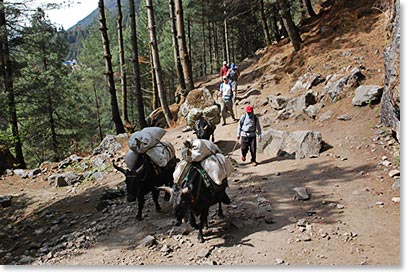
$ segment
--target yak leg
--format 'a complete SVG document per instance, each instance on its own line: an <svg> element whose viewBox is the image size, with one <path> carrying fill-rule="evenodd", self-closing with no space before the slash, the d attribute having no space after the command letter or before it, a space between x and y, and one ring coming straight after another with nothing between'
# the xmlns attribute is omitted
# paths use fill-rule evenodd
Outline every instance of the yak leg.
<svg viewBox="0 0 407 272"><path fill-rule="evenodd" d="M214 131L211 136L212 138L212 142L215 142L214 135Z"/></svg>
<svg viewBox="0 0 407 272"><path fill-rule="evenodd" d="M221 202L218 202L218 210L217 214L219 218L224 218L223 210L222 209Z"/></svg>
<svg viewBox="0 0 407 272"><path fill-rule="evenodd" d="M142 219L142 211L144 206L145 200L143 196L139 196L138 199L138 212L136 216L136 219L139 221L143 220Z"/></svg>
<svg viewBox="0 0 407 272"><path fill-rule="evenodd" d="M202 211L200 218L199 231L198 236L197 238L200 243L204 242L203 232L203 228L206 223L207 225L209 210L209 206L208 209L203 210L205 211Z"/></svg>
<svg viewBox="0 0 407 272"><path fill-rule="evenodd" d="M160 212L161 210L161 208L158 201L159 193L159 191L157 190L153 190L152 192L153 200L155 204L155 208L157 212Z"/></svg>
<svg viewBox="0 0 407 272"><path fill-rule="evenodd" d="M194 215L193 211L189 211L189 221L192 228L197 229L199 228L197 224L196 223L195 215Z"/></svg>

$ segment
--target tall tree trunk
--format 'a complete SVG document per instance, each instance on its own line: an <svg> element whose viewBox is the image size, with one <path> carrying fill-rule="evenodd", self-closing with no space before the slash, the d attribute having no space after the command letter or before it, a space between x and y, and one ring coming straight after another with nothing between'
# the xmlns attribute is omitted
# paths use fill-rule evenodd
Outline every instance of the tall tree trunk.
<svg viewBox="0 0 407 272"><path fill-rule="evenodd" d="M7 97L7 101L11 124L12 129L12 133L15 141L14 146L15 151L17 160L20 168L26 168L26 164L24 158L22 149L22 145L19 133L18 120L15 99L13 80L12 68L12 64L10 60L10 56L8 40L8 35L6 19L5 12L4 1L0 0L0 67L2 74L4 82L4 86Z"/></svg>
<svg viewBox="0 0 407 272"><path fill-rule="evenodd" d="M281 34L280 34L277 22L278 20L278 10L276 5L272 5L272 14L271 18L272 22L274 36L276 41L279 42L281 39Z"/></svg>
<svg viewBox="0 0 407 272"><path fill-rule="evenodd" d="M280 30L281 35L285 37L285 38L289 37L288 32L283 21L283 19L280 13L280 8L281 10L279 3L278 5L278 1L276 7L278 8L276 9L277 13L276 14L278 15L278 19L281 27L281 32Z"/></svg>
<svg viewBox="0 0 407 272"><path fill-rule="evenodd" d="M313 9L312 5L310 0L304 0L306 6L309 14L311 17L315 17L317 16L314 10Z"/></svg>
<svg viewBox="0 0 407 272"><path fill-rule="evenodd" d="M215 22L213 22L214 36L214 41L215 57L216 65L219 65L220 61L219 43L218 38L218 30L217 26ZM216 68L219 69L219 67Z"/></svg>
<svg viewBox="0 0 407 272"><path fill-rule="evenodd" d="M104 51L105 65L105 73L108 83L108 88L110 95L111 101L112 119L115 124L116 132L117 134L124 133L125 131L120 115L117 99L113 72L112 65L109 40L107 31L104 2L103 0L99 0L99 16L100 28L102 39Z"/></svg>
<svg viewBox="0 0 407 272"><path fill-rule="evenodd" d="M123 18L122 13L121 0L117 0L117 26L118 38L119 50L120 72L121 81L122 99L122 109L123 119L125 123L129 123L128 113L127 106L128 105L127 100L127 82L126 69L124 51L123 37L122 24L122 20Z"/></svg>
<svg viewBox="0 0 407 272"><path fill-rule="evenodd" d="M182 0L174 0L177 22L177 28L178 42L180 49L180 55L183 68L184 75L186 86L186 92L182 95L186 96L188 92L194 89L193 75L192 70L192 65L190 57L188 53L185 35L184 17L183 12Z"/></svg>
<svg viewBox="0 0 407 272"><path fill-rule="evenodd" d="M271 39L269 29L268 27L266 18L264 10L264 0L259 0L259 2L260 8L259 6L261 20L262 22L263 29L266 45L271 45Z"/></svg>
<svg viewBox="0 0 407 272"><path fill-rule="evenodd" d="M100 112L100 108L99 104L98 99L96 88L96 84L94 83L93 83L93 88L95 99L96 113L97 121L99 136L100 141L101 141L103 140L103 136L101 124Z"/></svg>
<svg viewBox="0 0 407 272"><path fill-rule="evenodd" d="M152 53L153 49L151 44L149 44L150 65L151 80L152 82L151 86L152 90L152 109L154 110L160 107L160 103L157 85L157 79L155 73L153 59Z"/></svg>
<svg viewBox="0 0 407 272"><path fill-rule="evenodd" d="M206 45L205 28L205 21L206 16L205 11L205 5L204 0L201 1L202 17L202 34L203 46L202 50L203 68L202 66L203 71L203 75L206 75L207 71L206 53Z"/></svg>
<svg viewBox="0 0 407 272"><path fill-rule="evenodd" d="M212 74L214 73L213 64L213 54L212 37L213 36L212 34L213 30L212 32L211 22L208 19L208 32L209 50L209 58L210 74Z"/></svg>
<svg viewBox="0 0 407 272"><path fill-rule="evenodd" d="M192 40L191 35L192 37L191 32L191 21L190 16L188 16L187 23L187 35L188 41L187 46L188 44L188 53L190 58L191 66L192 68Z"/></svg>
<svg viewBox="0 0 407 272"><path fill-rule="evenodd" d="M151 0L146 0L146 4L148 21L148 27L150 35L149 34L150 40L150 45L152 48L152 56L157 83L157 87L163 113L167 123L168 127L171 127L171 121L172 117L168 106L167 99L163 84L162 73L158 49L158 45L156 37L156 33L154 16L153 1Z"/></svg>
<svg viewBox="0 0 407 272"><path fill-rule="evenodd" d="M300 12L300 22L302 22L305 18L306 17L304 3L303 1L305 0L298 0Z"/></svg>
<svg viewBox="0 0 407 272"><path fill-rule="evenodd" d="M116 128L116 133L119 134L125 132L122 120L120 117L119 107L117 103L116 88L114 82L112 62L112 56L110 53L110 49L109 38L107 34L106 20L105 9L105 4L103 0L99 0L99 19L100 25L99 29L102 36L103 48L104 52L105 64L106 69L105 74L107 79L108 87L110 95L110 102L112 109L112 119L115 124Z"/></svg>
<svg viewBox="0 0 407 272"><path fill-rule="evenodd" d="M47 90L47 107L48 119L50 127L51 135L51 141L50 145L53 152L53 156L52 160L54 161L58 161L59 159L58 145L57 141L56 128L54 116L53 114L54 110L52 96L51 89L50 91L48 87ZM42 54L43 60L43 71L45 74L48 70L48 65L46 57L46 49L44 44L42 44L41 47Z"/></svg>
<svg viewBox="0 0 407 272"><path fill-rule="evenodd" d="M224 45L225 51L224 56L226 61L229 63L230 61L229 42L228 39L228 30L227 17L226 4L226 0L223 0L223 6L224 24Z"/></svg>
<svg viewBox="0 0 407 272"><path fill-rule="evenodd" d="M180 53L177 37L176 21L175 14L174 0L169 0L169 7L171 26L172 40L174 55L174 60L176 65L176 69L178 81L180 86L182 90L186 90L186 86L185 81L183 70L181 62Z"/></svg>
<svg viewBox="0 0 407 272"><path fill-rule="evenodd" d="M295 50L298 51L300 50L302 41L295 25L292 19L289 8L287 4L284 0L276 0L279 4L280 8L280 14L282 18L284 24L287 30L288 34L288 35Z"/></svg>
<svg viewBox="0 0 407 272"><path fill-rule="evenodd" d="M135 14L135 9L134 0L129 0L130 19L131 29L131 37L132 51L133 73L133 77L135 86L134 89L134 95L136 99L139 125L141 129L147 126L147 123L145 119L144 108L143 98L142 94L141 85L140 71L138 59L139 57L138 53L137 36L137 30Z"/></svg>

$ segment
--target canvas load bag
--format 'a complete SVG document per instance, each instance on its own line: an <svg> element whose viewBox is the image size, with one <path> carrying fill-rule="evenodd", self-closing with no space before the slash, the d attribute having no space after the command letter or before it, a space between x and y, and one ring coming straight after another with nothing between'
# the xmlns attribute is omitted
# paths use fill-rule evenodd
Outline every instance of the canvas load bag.
<svg viewBox="0 0 407 272"><path fill-rule="evenodd" d="M183 160L178 164L173 174L174 184L181 186L183 181L188 173L192 165L189 163Z"/></svg>
<svg viewBox="0 0 407 272"><path fill-rule="evenodd" d="M199 162L203 160L209 156L217 153L221 153L221 151L217 145L212 142L208 140L202 139L196 139L194 140L188 140L184 142L184 146L182 150L182 154L183 160L187 161L188 162Z"/></svg>
<svg viewBox="0 0 407 272"><path fill-rule="evenodd" d="M227 177L229 177L233 171L233 167L231 161L221 153L217 153L217 154L209 156L204 160L200 162L202 168L206 171L209 176L217 185L221 185L223 181L225 181Z"/></svg>
<svg viewBox="0 0 407 272"><path fill-rule="evenodd" d="M168 142L160 142L154 146L147 151L146 153L155 164L160 167L164 167L167 166L168 162L175 157L175 150L172 144Z"/></svg>
<svg viewBox="0 0 407 272"><path fill-rule="evenodd" d="M220 123L221 119L220 110L218 106L216 105L212 105L214 106L207 107L203 110L203 114L206 119L213 125L216 125Z"/></svg>
<svg viewBox="0 0 407 272"><path fill-rule="evenodd" d="M133 168L136 164L140 156L139 155L139 154L131 150L130 150L126 153L125 158L125 163L130 170L133 170Z"/></svg>
<svg viewBox="0 0 407 272"><path fill-rule="evenodd" d="M131 135L128 141L129 145L129 148L133 151L139 154L143 154L160 142L161 138L165 135L166 132L167 131L159 127L148 127L136 132Z"/></svg>
<svg viewBox="0 0 407 272"><path fill-rule="evenodd" d="M198 108L192 108L189 112L186 118L186 124L191 127L193 127L195 123L200 117L202 113L202 110Z"/></svg>

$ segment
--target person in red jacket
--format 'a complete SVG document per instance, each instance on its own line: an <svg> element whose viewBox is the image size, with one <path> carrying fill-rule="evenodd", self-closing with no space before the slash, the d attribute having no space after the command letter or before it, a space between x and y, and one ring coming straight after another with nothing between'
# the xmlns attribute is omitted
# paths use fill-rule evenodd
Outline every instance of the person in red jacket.
<svg viewBox="0 0 407 272"><path fill-rule="evenodd" d="M222 80L224 76L227 76L229 70L229 66L227 65L227 61L224 61L223 64L222 69L221 67L219 75Z"/></svg>

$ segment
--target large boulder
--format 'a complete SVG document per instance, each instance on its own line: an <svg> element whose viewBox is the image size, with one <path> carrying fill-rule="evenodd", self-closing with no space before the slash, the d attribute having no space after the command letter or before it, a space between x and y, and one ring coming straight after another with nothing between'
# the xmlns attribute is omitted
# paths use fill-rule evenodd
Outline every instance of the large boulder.
<svg viewBox="0 0 407 272"><path fill-rule="evenodd" d="M288 102L288 99L282 96L271 95L267 97L267 100L269 104L273 109L277 110L281 110L285 108Z"/></svg>
<svg viewBox="0 0 407 272"><path fill-rule="evenodd" d="M391 41L389 46L384 53L385 77L384 93L381 100L381 122L386 126L390 126L400 142L400 107L401 103L400 96L400 23L400 1L398 0L392 2L393 18L389 21L392 21L391 34Z"/></svg>
<svg viewBox="0 0 407 272"><path fill-rule="evenodd" d="M184 103L180 106L179 114L185 117L188 115L190 110L194 108L197 108L202 110L215 104L215 100L214 100L210 91L206 88L201 88L199 89L195 89L189 92Z"/></svg>
<svg viewBox="0 0 407 272"><path fill-rule="evenodd" d="M48 179L49 185L56 187L61 187L73 185L82 181L83 180L83 176L81 175L79 175L73 172L67 172L65 173L50 175Z"/></svg>
<svg viewBox="0 0 407 272"><path fill-rule="evenodd" d="M347 91L352 88L358 87L360 83L365 77L359 69L355 68L350 72L350 74L346 76L338 74L331 75L327 77L327 81L325 86L324 86L322 91L321 98L327 95L333 103L334 102L346 96Z"/></svg>
<svg viewBox="0 0 407 272"><path fill-rule="evenodd" d="M355 91L355 95L353 99L352 100L352 104L355 106L361 106L365 105L369 103L375 103L380 101L383 91L383 87L376 85L363 85L358 87Z"/></svg>
<svg viewBox="0 0 407 272"><path fill-rule="evenodd" d="M114 155L116 151L120 149L127 144L128 136L127 134L123 133L124 134L114 135L107 135L99 145L98 147L93 150L92 156L105 153L110 155Z"/></svg>
<svg viewBox="0 0 407 272"><path fill-rule="evenodd" d="M319 74L308 72L299 78L293 86L290 91L291 92L303 92L307 91L313 87L325 81L325 78L323 77Z"/></svg>
<svg viewBox="0 0 407 272"><path fill-rule="evenodd" d="M292 159L302 159L308 157L315 157L319 156L320 151L322 143L322 137L320 132L314 131L293 131L295 132L281 131L272 129L268 129L263 132L263 139L261 143L259 143L259 152L269 155L273 156L284 157Z"/></svg>
<svg viewBox="0 0 407 272"><path fill-rule="evenodd" d="M287 104L284 109L278 112L278 114L277 119L284 120L289 118L294 114L299 114L304 112L308 115L306 111L306 110L309 106L314 105L317 103L317 94L312 91L313 90L308 90L307 93L291 99L287 102Z"/></svg>

